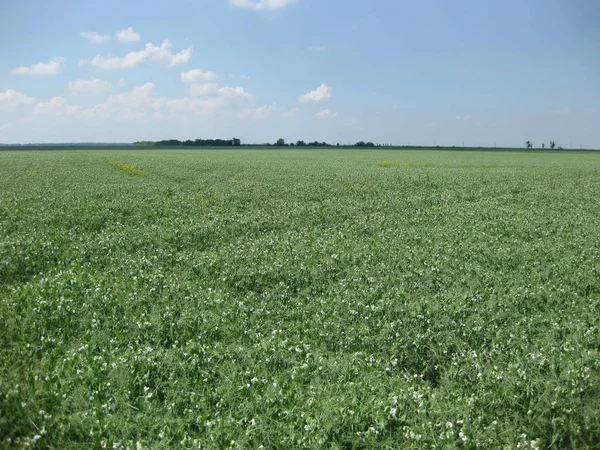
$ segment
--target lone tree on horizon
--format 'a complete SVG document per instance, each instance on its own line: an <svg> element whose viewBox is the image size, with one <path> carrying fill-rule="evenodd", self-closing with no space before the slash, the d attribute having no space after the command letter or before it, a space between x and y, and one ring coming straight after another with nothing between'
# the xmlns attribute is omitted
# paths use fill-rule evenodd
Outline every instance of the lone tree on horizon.
<svg viewBox="0 0 600 450"><path fill-rule="evenodd" d="M550 144L550 148L553 149L556 147L556 143L555 141L551 141Z"/></svg>
<svg viewBox="0 0 600 450"><path fill-rule="evenodd" d="M527 150L528 149L529 149L533 148L533 144L532 141L528 141L530 140L526 141Z"/></svg>

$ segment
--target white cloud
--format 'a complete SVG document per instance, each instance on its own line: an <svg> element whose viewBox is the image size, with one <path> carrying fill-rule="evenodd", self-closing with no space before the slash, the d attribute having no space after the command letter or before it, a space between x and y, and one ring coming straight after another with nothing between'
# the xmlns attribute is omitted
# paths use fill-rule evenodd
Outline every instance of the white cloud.
<svg viewBox="0 0 600 450"><path fill-rule="evenodd" d="M144 62L149 61L163 63L171 67L182 64L186 64L189 60L192 54L193 49L191 46L183 50L179 53L174 54L171 49L172 44L166 39L159 48L150 43L146 43L144 50L129 52L123 57L117 57L97 55L90 60L81 60L79 64L90 64L95 67L106 70L112 70L124 68L133 68Z"/></svg>
<svg viewBox="0 0 600 450"><path fill-rule="evenodd" d="M291 109L293 110L288 110L282 113L282 117L289 118L294 118L298 116L299 112L299 110L297 109Z"/></svg>
<svg viewBox="0 0 600 450"><path fill-rule="evenodd" d="M468 121L473 119L473 116L469 115L461 116L460 115L455 117L457 121L458 120L463 121Z"/></svg>
<svg viewBox="0 0 600 450"><path fill-rule="evenodd" d="M69 88L71 92L76 94L81 93L87 92L94 93L104 92L110 89L113 86L109 82L95 78L88 80L78 80L69 82Z"/></svg>
<svg viewBox="0 0 600 450"><path fill-rule="evenodd" d="M324 84L312 91L300 96L298 100L301 102L318 102L330 99L332 98L331 88Z"/></svg>
<svg viewBox="0 0 600 450"><path fill-rule="evenodd" d="M172 116L177 113L190 112L200 114L207 115L225 107L228 105L228 99L216 97L204 100L205 99L191 98L184 97L180 99L170 99L165 101L163 106Z"/></svg>
<svg viewBox="0 0 600 450"><path fill-rule="evenodd" d="M121 77L118 81L118 86L121 87L125 85L126 83L126 81L124 77Z"/></svg>
<svg viewBox="0 0 600 450"><path fill-rule="evenodd" d="M152 82L148 82L143 85L136 87L131 91L120 94L114 94L110 95L105 103L96 105L92 108L82 111L82 115L87 116L108 116L117 111L121 106L129 109L138 108L149 103L156 86Z"/></svg>
<svg viewBox="0 0 600 450"><path fill-rule="evenodd" d="M216 83L192 83L188 90L189 96L181 98L169 98L156 95L156 87L153 83L149 82L124 93L110 95L105 102L98 104L79 113L82 117L112 119L120 121L138 121L178 119L191 114L202 115L209 115L232 106L252 96L246 92L242 88L225 86L220 89ZM259 117L262 111L256 111L255 116ZM263 110L262 115L267 113Z"/></svg>
<svg viewBox="0 0 600 450"><path fill-rule="evenodd" d="M329 48L325 45L317 45L315 46L309 46L308 49L311 52L321 53L328 52L329 50Z"/></svg>
<svg viewBox="0 0 600 450"><path fill-rule="evenodd" d="M29 97L22 93L12 89L9 89L4 92L0 92L0 106L15 107L20 105L25 104L29 105L34 103L35 101L33 98Z"/></svg>
<svg viewBox="0 0 600 450"><path fill-rule="evenodd" d="M242 110L237 114L237 118L243 119L247 118L251 118L257 120L264 120L268 118L270 114L278 109L276 105L272 104L273 105L266 105L256 108L252 109L252 108Z"/></svg>
<svg viewBox="0 0 600 450"><path fill-rule="evenodd" d="M146 114L144 112L136 111L124 111L117 113L117 114L115 118L120 121L138 121L145 118Z"/></svg>
<svg viewBox="0 0 600 450"><path fill-rule="evenodd" d="M334 112L330 109L326 109L316 113L313 118L320 119L329 119L334 118L338 116L338 114Z"/></svg>
<svg viewBox="0 0 600 450"><path fill-rule="evenodd" d="M77 112L80 108L80 106L67 106L66 101L64 97L57 96L52 98L49 102L42 103L38 103L34 108L34 114L46 114L67 115L71 115Z"/></svg>
<svg viewBox="0 0 600 450"><path fill-rule="evenodd" d="M199 97L214 94L218 91L218 84L214 83L195 83L191 84L187 92L194 97Z"/></svg>
<svg viewBox="0 0 600 450"><path fill-rule="evenodd" d="M183 82L187 83L208 82L213 80L217 78L216 74L212 72L206 72L199 69L194 69L189 71L181 73L181 78Z"/></svg>
<svg viewBox="0 0 600 450"><path fill-rule="evenodd" d="M148 82L143 85L139 86L128 92L119 94L113 94L109 96L105 103L98 104L80 112L81 116L88 118L104 117L105 118L114 117L118 120L130 120L139 119L146 116L146 113L157 111L162 107L163 102L154 96L156 86L152 82Z"/></svg>
<svg viewBox="0 0 600 450"><path fill-rule="evenodd" d="M124 42L136 42L140 40L141 38L140 34L134 31L132 27L128 27L127 29L120 31L116 33L116 37L119 41Z"/></svg>
<svg viewBox="0 0 600 450"><path fill-rule="evenodd" d="M231 4L237 7L251 9L255 10L270 9L277 9L282 8L298 0L229 0Z"/></svg>
<svg viewBox="0 0 600 450"><path fill-rule="evenodd" d="M217 93L221 96L231 99L240 99L249 98L252 96L243 90L245 89L239 87L231 87L227 86L217 90Z"/></svg>
<svg viewBox="0 0 600 450"><path fill-rule="evenodd" d="M246 75L240 75L240 79L245 80L250 80L251 78L250 76Z"/></svg>
<svg viewBox="0 0 600 450"><path fill-rule="evenodd" d="M25 66L21 66L16 68L11 71L16 74L29 75L46 75L57 74L60 72L60 68L64 61L64 57L54 57L50 62L46 63L40 62L29 67Z"/></svg>
<svg viewBox="0 0 600 450"><path fill-rule="evenodd" d="M81 31L80 36L94 44L101 44L111 39L109 35L102 35L96 32L82 32Z"/></svg>
<svg viewBox="0 0 600 450"><path fill-rule="evenodd" d="M155 90L156 86L153 82L148 82L143 85L136 87L130 92L122 94L114 94L110 96L107 101L108 104L115 104L129 106L139 106L147 101L152 95Z"/></svg>

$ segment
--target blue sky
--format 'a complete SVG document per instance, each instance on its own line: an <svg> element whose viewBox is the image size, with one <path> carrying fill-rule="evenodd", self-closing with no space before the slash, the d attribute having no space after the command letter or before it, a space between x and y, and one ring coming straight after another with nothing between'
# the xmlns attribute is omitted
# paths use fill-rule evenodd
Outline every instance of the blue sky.
<svg viewBox="0 0 600 450"><path fill-rule="evenodd" d="M423 145L520 146L528 139L538 145L553 140L564 146L600 148L600 3L596 0L511 0L495 1L455 0L185 0L130 2L107 0L97 2L38 0L0 2L0 40L3 44L0 62L0 143L101 141L122 142L141 140L238 137L249 143L273 142L278 138L350 143L363 139L383 143Z"/></svg>

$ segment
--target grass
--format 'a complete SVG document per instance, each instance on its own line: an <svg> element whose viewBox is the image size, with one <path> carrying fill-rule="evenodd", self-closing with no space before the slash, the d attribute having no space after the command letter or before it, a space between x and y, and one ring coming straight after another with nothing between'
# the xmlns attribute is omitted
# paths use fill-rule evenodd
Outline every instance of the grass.
<svg viewBox="0 0 600 450"><path fill-rule="evenodd" d="M393 151L207 151L0 152L0 448L339 448L598 448L600 437L600 156L595 154L561 153ZM146 176L126 176L106 161L124 161ZM380 161L411 161L410 171L395 163L384 169Z"/></svg>

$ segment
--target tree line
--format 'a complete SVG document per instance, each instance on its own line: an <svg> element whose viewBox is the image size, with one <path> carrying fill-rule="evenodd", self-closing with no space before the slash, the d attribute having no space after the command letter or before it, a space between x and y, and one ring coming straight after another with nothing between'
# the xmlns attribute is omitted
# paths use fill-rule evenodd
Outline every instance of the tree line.
<svg viewBox="0 0 600 450"><path fill-rule="evenodd" d="M236 138L226 140L220 139L199 139L182 141L175 139L163 140L154 142L150 141L139 141L134 143L134 145L144 145L167 146L175 146L198 147L218 147L241 146L241 139Z"/></svg>
<svg viewBox="0 0 600 450"><path fill-rule="evenodd" d="M133 142L137 146L167 146L172 147L176 146L187 147L237 147L242 145L241 139L236 138L230 139L206 139L184 140L172 139L156 141L141 141ZM307 142L300 140L293 142L287 143L283 138L279 138L275 143L269 143L259 144L259 146L292 147L341 147L340 143L333 144L327 142L311 141ZM376 144L370 141L359 141L354 144L349 145L345 144L341 146L346 147L371 148L378 147L394 147L390 144ZM562 149L562 147L558 146L554 140L549 143L549 149ZM532 141L525 141L526 149L531 149L535 146ZM543 149L547 146L541 143L541 148ZM438 144L435 148L441 148ZM255 144L243 144L246 145L257 145Z"/></svg>
<svg viewBox="0 0 600 450"><path fill-rule="evenodd" d="M156 141L140 141L134 142L134 145L141 146L172 146L195 147L236 147L242 145L241 140L236 138L226 140L222 139L206 139L184 140L172 139ZM273 146L282 147L286 146L295 147L340 147L340 143L334 144L316 141L308 142L301 140L295 142L287 143L282 137L272 144L270 143L260 144L264 146ZM376 144L372 142L359 141L351 146L358 147L391 147L391 144Z"/></svg>

